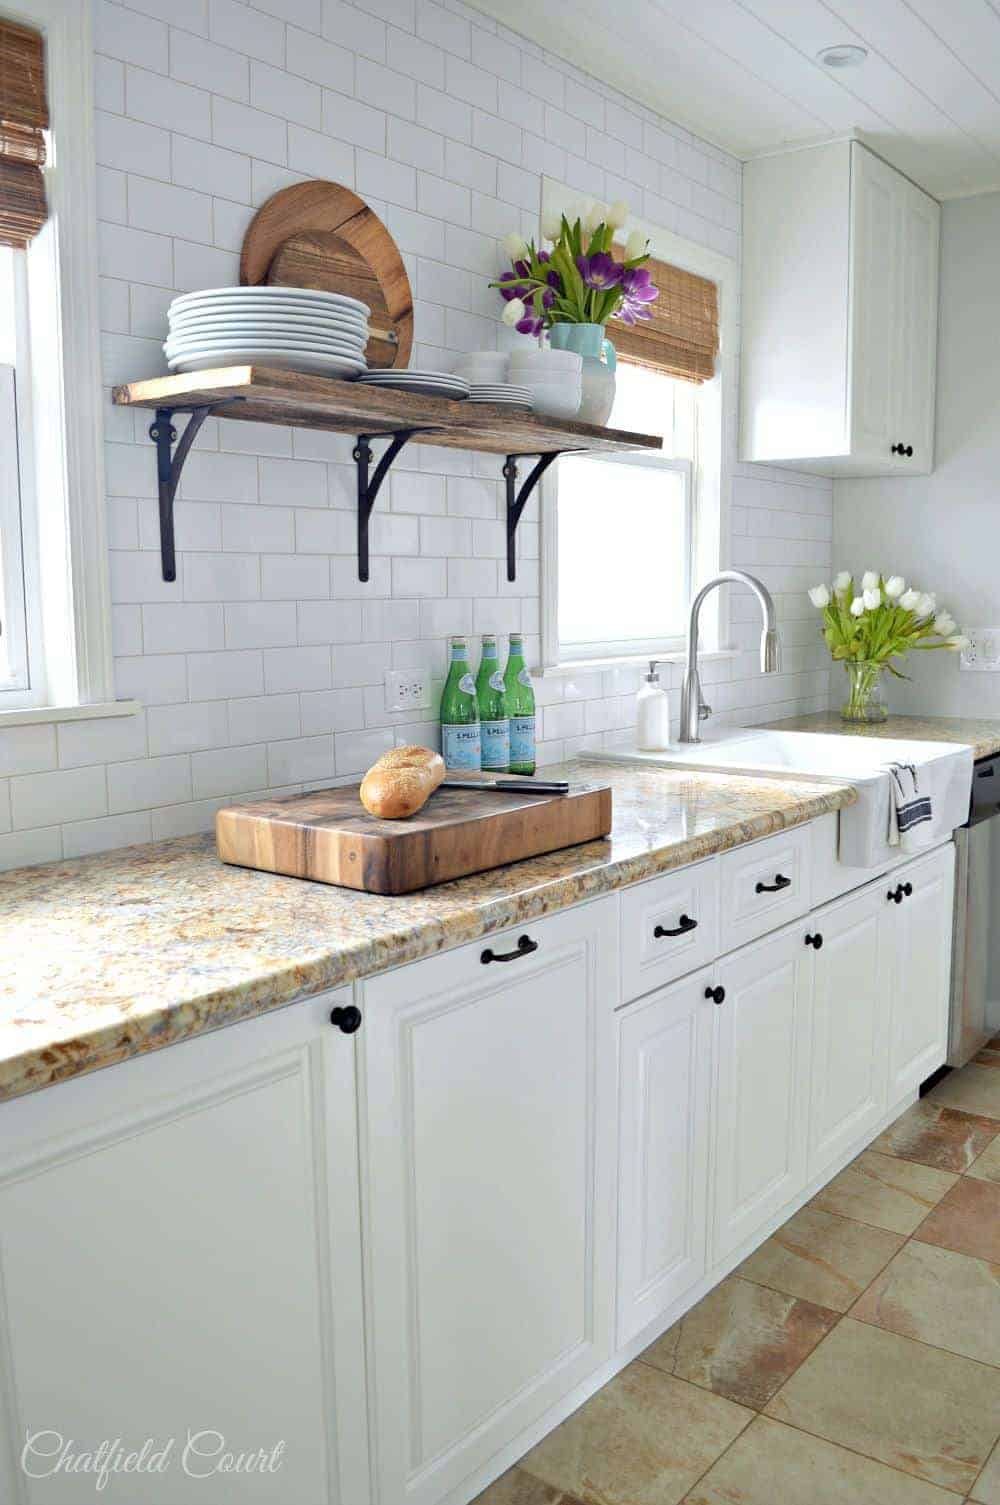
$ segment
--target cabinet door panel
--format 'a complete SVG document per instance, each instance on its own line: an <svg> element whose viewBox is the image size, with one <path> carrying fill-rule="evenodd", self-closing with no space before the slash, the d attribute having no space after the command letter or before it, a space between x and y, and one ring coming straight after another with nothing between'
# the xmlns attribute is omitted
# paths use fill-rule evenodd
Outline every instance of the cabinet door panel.
<svg viewBox="0 0 1000 1505"><path fill-rule="evenodd" d="M481 966L482 942L365 985L368 1175L378 1465L382 1501L436 1501L590 1373L610 1353L613 1205L615 1003L618 947L617 902L608 898L489 939L493 951L509 952L523 933L538 942L538 950L506 965Z"/></svg>
<svg viewBox="0 0 1000 1505"><path fill-rule="evenodd" d="M926 858L892 872L895 883L909 883L914 891L899 905L886 906L886 924L891 927L893 968L890 1036L888 1097L890 1105L902 1099L944 1063L947 1052L955 871L955 848L950 844Z"/></svg>
<svg viewBox="0 0 1000 1505"><path fill-rule="evenodd" d="M915 451L907 463L922 471L930 471L933 461L940 206L902 177L897 184L900 296L898 364L893 386L897 407L895 429L898 440Z"/></svg>
<svg viewBox="0 0 1000 1505"><path fill-rule="evenodd" d="M160 1449L173 1439L163 1472L131 1473L123 1496L132 1505L217 1502L228 1486L211 1468L220 1439L233 1453L284 1446L278 1469L239 1475L240 1504L354 1505L368 1497L359 1215L354 1124L354 1045L329 1025L330 996L99 1073L79 1086L103 1094L103 1116L0 1168L0 1419L4 1409L4 1357L9 1355L10 1483L4 1491L4 1457L0 1448L0 1497L17 1505L79 1505L97 1498L93 1473L31 1477L18 1466L25 1431L52 1430L85 1451L117 1437L127 1452L152 1437ZM336 1143L337 1173L327 1184L327 1138ZM188 1434L204 1435L184 1468Z"/></svg>
<svg viewBox="0 0 1000 1505"><path fill-rule="evenodd" d="M722 962L715 971L726 995L719 1012L719 1087L716 1108L715 1207L713 1259L721 1257L741 1243L803 1187L805 1177L806 1147L804 1124L811 952L804 945L805 925L798 925L756 943Z"/></svg>
<svg viewBox="0 0 1000 1505"><path fill-rule="evenodd" d="M884 1109L889 985L886 937L883 923L886 904L884 885L879 884L856 897L821 909L810 916L810 928L823 936L823 946L814 959L812 1047L808 1176L812 1180L879 1121Z"/></svg>
<svg viewBox="0 0 1000 1505"><path fill-rule="evenodd" d="M620 1228L618 1306L618 1342L626 1343L702 1277L706 1268L710 1101L714 1071L715 1005L705 996L711 973L705 970L622 1012L620 1019Z"/></svg>
<svg viewBox="0 0 1000 1505"><path fill-rule="evenodd" d="M851 229L852 259L851 282L851 370L852 454L869 454L888 464L892 444L900 438L892 432L896 409L893 383L897 375L898 224L895 171L856 143L852 146Z"/></svg>

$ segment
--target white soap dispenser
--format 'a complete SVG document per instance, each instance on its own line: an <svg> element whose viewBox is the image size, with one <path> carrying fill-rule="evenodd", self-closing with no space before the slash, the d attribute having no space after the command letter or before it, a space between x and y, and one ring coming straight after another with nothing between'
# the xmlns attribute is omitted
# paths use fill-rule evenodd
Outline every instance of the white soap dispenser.
<svg viewBox="0 0 1000 1505"><path fill-rule="evenodd" d="M661 686L655 660L651 660L645 680L637 695L637 747L644 751L660 751L670 749L670 710L668 694Z"/></svg>

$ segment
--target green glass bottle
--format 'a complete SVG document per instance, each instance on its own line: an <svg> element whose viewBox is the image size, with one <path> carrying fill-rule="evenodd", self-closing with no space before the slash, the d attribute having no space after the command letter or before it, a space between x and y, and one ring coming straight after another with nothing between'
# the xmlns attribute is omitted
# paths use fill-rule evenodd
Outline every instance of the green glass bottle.
<svg viewBox="0 0 1000 1505"><path fill-rule="evenodd" d="M476 684L481 726L482 765L483 771L508 772L510 765L510 726L505 682L499 666L497 640L493 634L484 634L482 642L482 656Z"/></svg>
<svg viewBox="0 0 1000 1505"><path fill-rule="evenodd" d="M521 634L511 633L509 643L509 654L504 677L507 695L507 707L510 719L510 772L525 775L534 775L536 766L535 731L536 724L534 692L523 654L523 640Z"/></svg>
<svg viewBox="0 0 1000 1505"><path fill-rule="evenodd" d="M480 716L475 684L468 660L465 638L455 636L451 641L451 659L448 676L442 694L440 713L443 758L448 769L467 771L481 769L481 749Z"/></svg>

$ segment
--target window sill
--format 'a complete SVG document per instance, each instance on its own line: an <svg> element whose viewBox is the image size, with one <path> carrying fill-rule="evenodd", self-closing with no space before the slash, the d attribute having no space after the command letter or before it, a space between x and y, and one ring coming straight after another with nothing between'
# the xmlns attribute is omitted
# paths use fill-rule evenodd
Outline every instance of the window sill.
<svg viewBox="0 0 1000 1505"><path fill-rule="evenodd" d="M625 656L573 660L533 668L531 674L538 679L578 675L587 672L622 667L646 667L653 658L659 664L682 664L686 662L686 651L681 650L654 654L641 654ZM699 663L737 659L741 651L737 649L701 650L698 655Z"/></svg>
<svg viewBox="0 0 1000 1505"><path fill-rule="evenodd" d="M67 706L47 706L25 707L7 710L0 709L0 729L14 725L66 722L101 718L105 719L133 715L141 709L140 702L133 700L118 700L116 701Z"/></svg>

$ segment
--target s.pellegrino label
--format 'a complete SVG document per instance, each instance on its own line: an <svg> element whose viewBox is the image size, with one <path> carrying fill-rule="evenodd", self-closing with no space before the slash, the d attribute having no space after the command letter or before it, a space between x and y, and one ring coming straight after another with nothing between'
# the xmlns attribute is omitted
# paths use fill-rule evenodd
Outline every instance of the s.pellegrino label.
<svg viewBox="0 0 1000 1505"><path fill-rule="evenodd" d="M510 772L525 775L533 775L536 767L536 730L535 699L530 677L523 658L523 641L521 635L512 633L507 664L504 676L508 714L510 719Z"/></svg>
<svg viewBox="0 0 1000 1505"><path fill-rule="evenodd" d="M476 688L468 661L466 645L464 638L453 638L448 676L442 694L440 713L443 757L447 768L466 771L480 769L482 765L480 719Z"/></svg>
<svg viewBox="0 0 1000 1505"><path fill-rule="evenodd" d="M476 683L476 692L481 724L482 769L494 772L508 772L510 765L510 726L505 682L499 666L497 643L495 636L488 634L483 636L482 657Z"/></svg>

